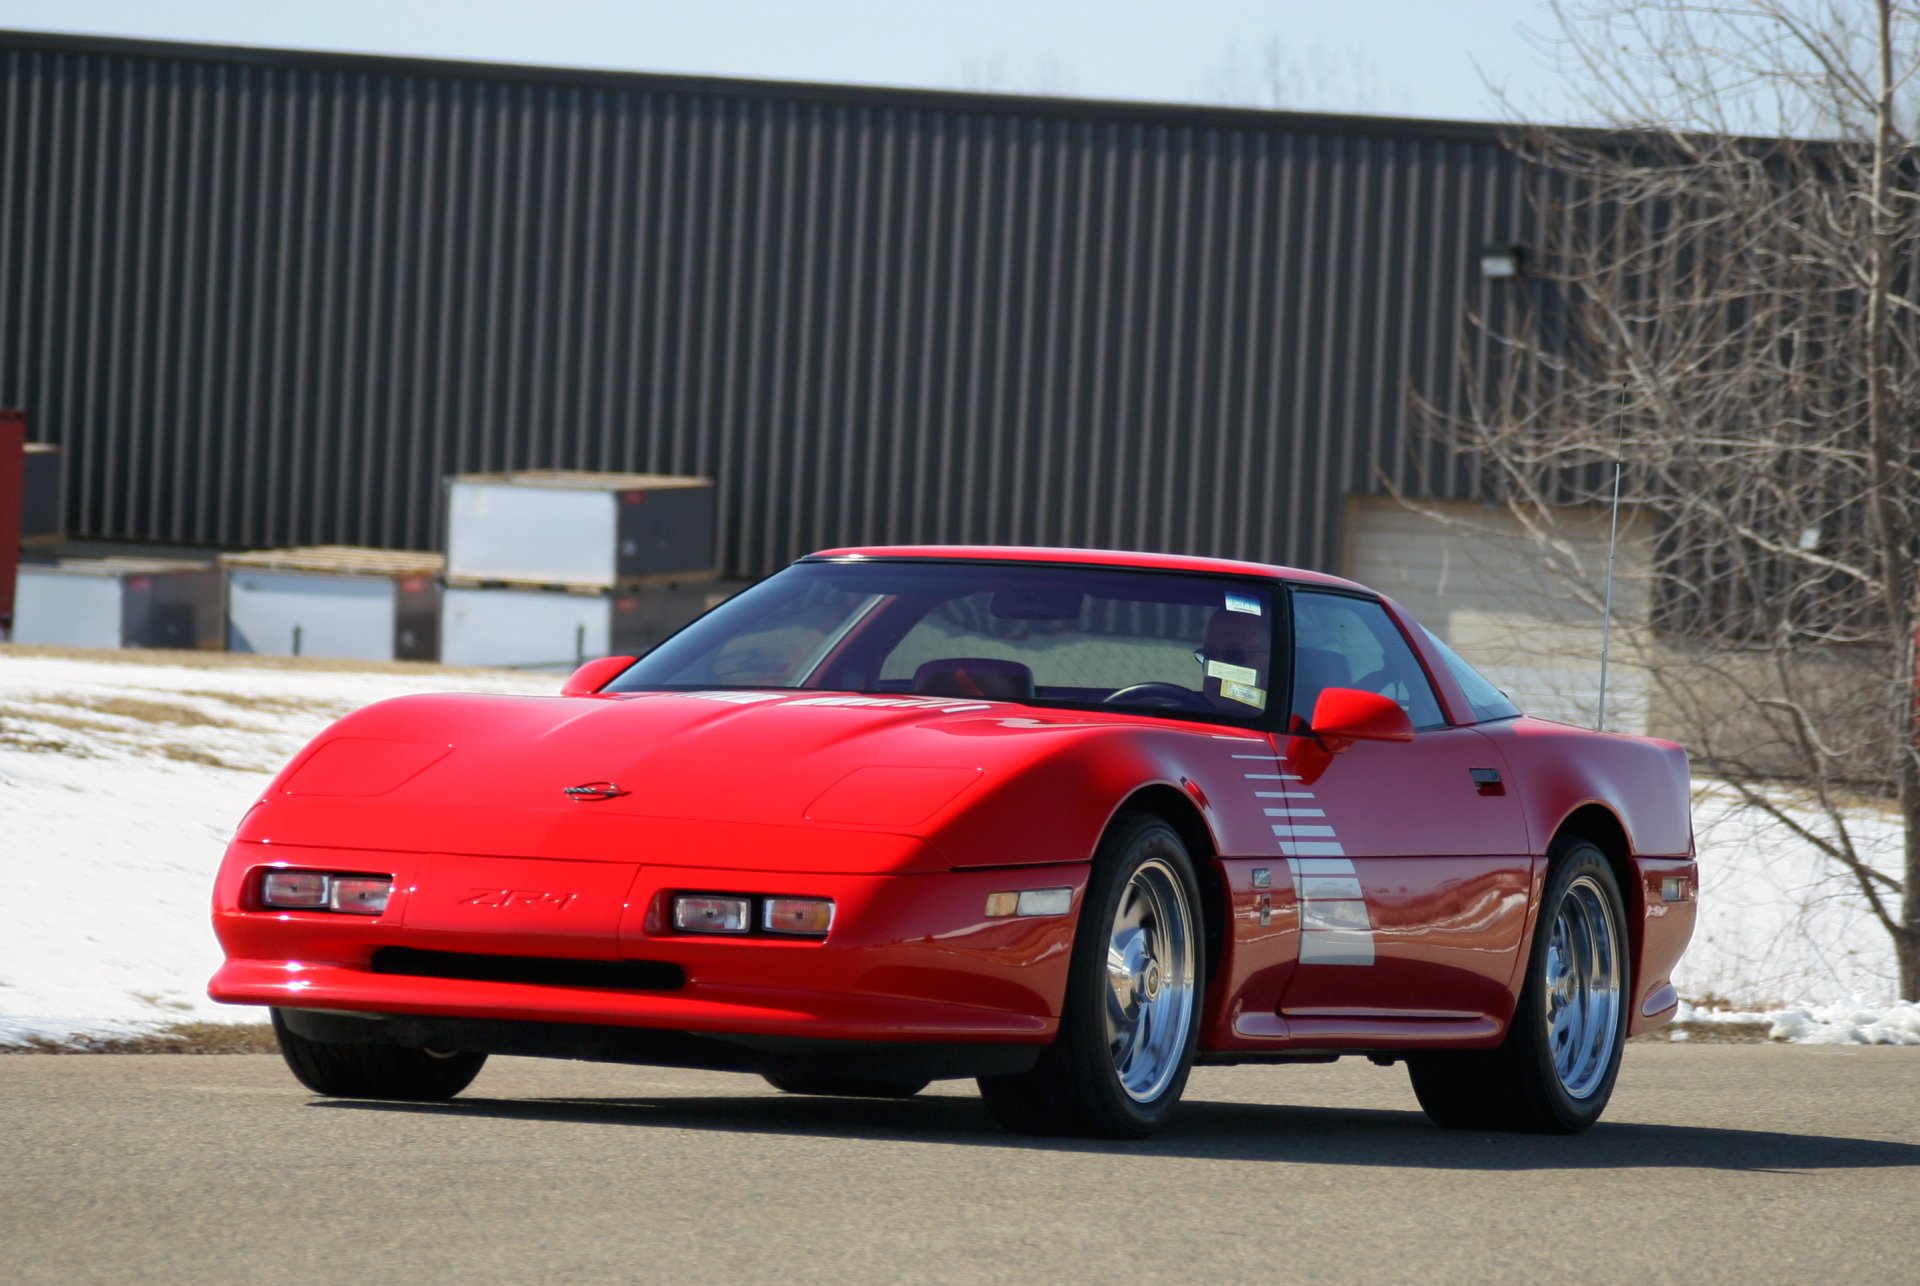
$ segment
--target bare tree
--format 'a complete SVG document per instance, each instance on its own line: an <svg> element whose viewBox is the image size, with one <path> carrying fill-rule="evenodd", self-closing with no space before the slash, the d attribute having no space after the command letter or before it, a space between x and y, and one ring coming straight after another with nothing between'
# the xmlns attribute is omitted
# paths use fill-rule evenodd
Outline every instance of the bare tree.
<svg viewBox="0 0 1920 1286"><path fill-rule="evenodd" d="M1920 999L1920 687L1916 683L1916 545L1920 516L1920 153L1912 129L1920 8L1899 0L1616 0L1587 5L1558 4L1557 54L1586 77L1603 130L1520 130L1516 141L1536 174L1520 307L1475 321L1495 356L1463 415L1430 417L1448 442L1485 462L1491 487L1545 548L1553 548L1569 502L1606 503L1621 465L1624 504L1655 529L1648 610L1623 631L1651 677L1655 704L1708 768L1834 863L1894 941L1902 996ZM1861 842L1860 801L1877 796L1895 805L1906 829L1901 861L1882 861Z"/></svg>
<svg viewBox="0 0 1920 1286"><path fill-rule="evenodd" d="M1318 40L1304 47L1295 47L1278 36L1270 36L1251 48L1235 43L1196 88L1204 98L1230 105L1272 109L1382 113L1403 110L1406 99L1403 90L1384 86L1373 59L1358 45L1333 48Z"/></svg>
<svg viewBox="0 0 1920 1286"><path fill-rule="evenodd" d="M1071 96L1075 91L1074 76L1056 56L1048 55L1031 61L1020 67L1012 66L1003 51L986 55L971 55L962 60L959 81L960 88L973 92L1016 94L1049 97Z"/></svg>

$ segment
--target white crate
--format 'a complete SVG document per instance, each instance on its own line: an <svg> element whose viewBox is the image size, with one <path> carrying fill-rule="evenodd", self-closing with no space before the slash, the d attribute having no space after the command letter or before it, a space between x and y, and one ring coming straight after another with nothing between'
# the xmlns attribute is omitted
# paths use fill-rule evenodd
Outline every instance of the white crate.
<svg viewBox="0 0 1920 1286"><path fill-rule="evenodd" d="M226 576L227 648L235 652L361 660L435 660L438 654L438 577L444 562L438 554L345 547L312 547L223 555L220 561Z"/></svg>
<svg viewBox="0 0 1920 1286"><path fill-rule="evenodd" d="M577 592L530 586L445 587L441 602L441 660L450 665L566 670L586 659L609 655L640 655L729 595L714 582L704 581L609 591Z"/></svg>
<svg viewBox="0 0 1920 1286"><path fill-rule="evenodd" d="M19 569L12 642L94 648L140 647L215 650L220 647L222 618L220 573L209 563L164 559L113 557L22 563Z"/></svg>
<svg viewBox="0 0 1920 1286"><path fill-rule="evenodd" d="M546 470L448 476L447 576L451 583L510 582L601 588L712 576L714 562L714 496L709 479L647 475Z"/></svg>

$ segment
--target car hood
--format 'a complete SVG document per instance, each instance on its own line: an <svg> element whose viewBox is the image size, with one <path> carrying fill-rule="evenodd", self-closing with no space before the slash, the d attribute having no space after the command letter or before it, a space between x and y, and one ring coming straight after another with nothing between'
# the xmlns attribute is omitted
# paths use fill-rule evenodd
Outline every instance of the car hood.
<svg viewBox="0 0 1920 1286"><path fill-rule="evenodd" d="M944 817L1068 751L1068 746L1143 722L1126 716L1037 710L1008 703L903 696L717 691L641 693L591 697L418 696L382 702L339 721L290 763L241 827L241 840L409 851L598 856L631 861L636 826L644 824L653 852L672 847L691 863L723 828L772 827L930 836ZM854 861L862 869L899 869L898 855Z"/></svg>

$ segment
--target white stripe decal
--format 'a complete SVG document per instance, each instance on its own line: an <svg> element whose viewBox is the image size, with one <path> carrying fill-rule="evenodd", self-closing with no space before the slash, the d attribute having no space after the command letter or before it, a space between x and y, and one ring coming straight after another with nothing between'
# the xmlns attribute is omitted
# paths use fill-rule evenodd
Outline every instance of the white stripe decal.
<svg viewBox="0 0 1920 1286"><path fill-rule="evenodd" d="M1309 899L1301 903L1301 924L1303 931L1326 930L1344 930L1368 934L1371 941L1371 927L1367 905L1364 901L1333 899Z"/></svg>
<svg viewBox="0 0 1920 1286"><path fill-rule="evenodd" d="M1294 875L1336 875L1355 876L1357 873L1351 861L1343 858L1339 860L1315 860L1299 861L1291 864Z"/></svg>
<svg viewBox="0 0 1920 1286"><path fill-rule="evenodd" d="M1298 915L1298 960L1301 965L1372 966L1377 960L1370 908L1353 861L1348 858L1325 808L1290 802L1315 800L1314 790L1277 787L1269 789L1249 789L1254 800L1290 801L1260 808L1270 825L1278 851L1288 860ZM1303 783L1303 777L1296 772L1242 772L1244 780L1255 783ZM1267 762L1277 769L1289 766L1284 755L1235 753L1233 760ZM1266 923L1267 901L1263 896L1262 923Z"/></svg>
<svg viewBox="0 0 1920 1286"><path fill-rule="evenodd" d="M1301 876L1298 880L1299 894L1304 901L1328 900L1355 901L1364 902L1364 896L1359 880L1350 877L1340 876Z"/></svg>
<svg viewBox="0 0 1920 1286"><path fill-rule="evenodd" d="M1296 856L1289 862L1299 906L1300 922L1299 963L1334 966L1372 966L1376 956L1369 909L1353 862L1341 855L1338 844L1328 845L1330 853L1316 845L1282 843L1283 850Z"/></svg>
<svg viewBox="0 0 1920 1286"><path fill-rule="evenodd" d="M1375 962L1375 945L1372 932L1344 929L1319 929L1300 933L1300 964L1356 966L1372 966Z"/></svg>

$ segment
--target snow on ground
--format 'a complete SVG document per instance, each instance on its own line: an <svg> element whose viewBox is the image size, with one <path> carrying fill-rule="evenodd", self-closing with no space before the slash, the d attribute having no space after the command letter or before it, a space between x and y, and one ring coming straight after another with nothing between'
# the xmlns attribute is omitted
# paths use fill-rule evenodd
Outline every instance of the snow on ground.
<svg viewBox="0 0 1920 1286"><path fill-rule="evenodd" d="M221 956L208 919L212 875L234 826L282 763L335 717L376 700L426 690L555 693L557 677L406 668L338 670L188 655L173 663L104 654L36 655L26 649L0 649L0 916L0 1043L147 1029L166 1020L264 1021L265 1011L212 1004L204 989Z"/></svg>
<svg viewBox="0 0 1920 1286"><path fill-rule="evenodd" d="M200 654L70 653L0 647L0 963L0 1042L139 1031L173 1019L264 1021L261 1010L212 1005L203 990L220 957L207 915L212 876L229 834L278 767L333 718L375 700L420 691L555 692L558 677L411 667L353 667ZM1739 804L1725 787L1700 782L1694 803L1701 867L1700 927L1675 982L1690 1004L1681 1017L1697 1023L1766 1023L1778 1040L1920 1044L1920 1006L1894 1003L1896 975L1890 942L1843 879L1824 867L1807 846ZM1857 823L1891 870L1900 848L1896 819L1863 806Z"/></svg>
<svg viewBox="0 0 1920 1286"><path fill-rule="evenodd" d="M1745 1011L1716 1007L1703 1007L1682 1001L1676 1024L1708 1026L1766 1027L1770 1039L1800 1043L1920 1045L1920 1004L1908 1002L1872 1006L1839 1004L1790 1007L1768 1011ZM1684 1039L1687 1033L1676 1029L1674 1039Z"/></svg>
<svg viewBox="0 0 1920 1286"><path fill-rule="evenodd" d="M1717 1000L1745 1009L1840 1002L1883 1003L1898 995L1898 972L1889 936L1876 920L1848 874L1763 811L1744 806L1729 786L1700 780L1694 791L1694 821L1700 868L1700 918L1694 940L1674 980L1683 995ZM1849 812L1849 826L1861 854L1889 875L1898 878L1904 840L1896 814L1890 809L1864 804ZM1810 809L1793 809L1794 820L1817 834L1826 831L1826 822Z"/></svg>

